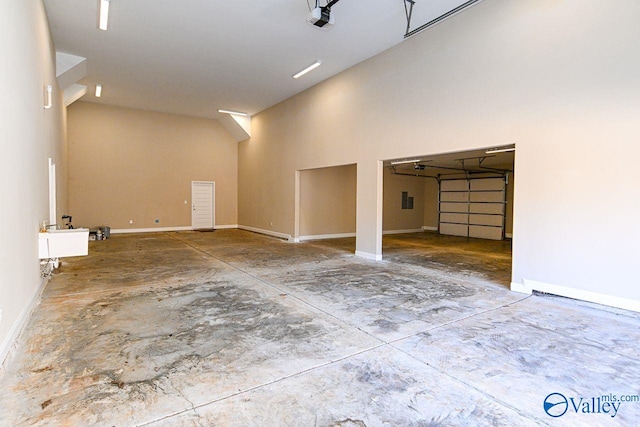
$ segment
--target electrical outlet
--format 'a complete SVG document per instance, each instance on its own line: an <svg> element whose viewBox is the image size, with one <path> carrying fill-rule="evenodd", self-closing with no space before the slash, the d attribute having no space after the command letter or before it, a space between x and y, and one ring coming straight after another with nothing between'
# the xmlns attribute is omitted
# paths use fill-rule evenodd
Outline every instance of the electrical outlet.
<svg viewBox="0 0 640 427"><path fill-rule="evenodd" d="M129 224L133 224L133 220L131 218L129 221Z"/></svg>
<svg viewBox="0 0 640 427"><path fill-rule="evenodd" d="M155 223L157 224L161 222L160 221L159 219L155 219Z"/></svg>
<svg viewBox="0 0 640 427"><path fill-rule="evenodd" d="M188 201L186 200L184 200L184 204L187 205L188 203Z"/></svg>

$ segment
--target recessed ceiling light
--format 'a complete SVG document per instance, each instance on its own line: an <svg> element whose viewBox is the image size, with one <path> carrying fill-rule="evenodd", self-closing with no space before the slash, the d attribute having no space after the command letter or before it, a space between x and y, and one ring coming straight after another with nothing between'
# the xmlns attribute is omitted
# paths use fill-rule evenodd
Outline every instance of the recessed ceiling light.
<svg viewBox="0 0 640 427"><path fill-rule="evenodd" d="M99 29L107 31L108 23L109 6L110 0L100 0L99 23Z"/></svg>
<svg viewBox="0 0 640 427"><path fill-rule="evenodd" d="M413 163L416 163L421 161L421 159L411 159L413 160L408 160L394 161L389 164L394 165Z"/></svg>
<svg viewBox="0 0 640 427"><path fill-rule="evenodd" d="M510 152L515 151L516 148L514 147L505 147L501 148L497 147L499 148L492 148L485 151L486 154L492 154L497 153Z"/></svg>
<svg viewBox="0 0 640 427"><path fill-rule="evenodd" d="M295 79L297 79L302 76L313 70L321 65L321 61L319 60L314 63L299 72L292 77Z"/></svg>
<svg viewBox="0 0 640 427"><path fill-rule="evenodd" d="M222 109L218 109L218 112L228 114L240 116L248 116L248 113Z"/></svg>

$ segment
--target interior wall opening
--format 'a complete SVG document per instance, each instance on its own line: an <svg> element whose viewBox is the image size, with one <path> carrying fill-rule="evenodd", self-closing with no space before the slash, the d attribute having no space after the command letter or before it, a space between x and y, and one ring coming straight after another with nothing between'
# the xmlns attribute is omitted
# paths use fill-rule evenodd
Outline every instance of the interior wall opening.
<svg viewBox="0 0 640 427"><path fill-rule="evenodd" d="M511 240L513 236L513 201L515 145L486 149L434 155L421 155L384 161L383 210L383 254L385 259L391 259L459 273L485 276L489 280L508 287L511 279Z"/></svg>
<svg viewBox="0 0 640 427"><path fill-rule="evenodd" d="M299 199L298 203L299 219L299 241L346 237L354 237L356 232L356 194L357 168L356 164L345 165L299 171Z"/></svg>

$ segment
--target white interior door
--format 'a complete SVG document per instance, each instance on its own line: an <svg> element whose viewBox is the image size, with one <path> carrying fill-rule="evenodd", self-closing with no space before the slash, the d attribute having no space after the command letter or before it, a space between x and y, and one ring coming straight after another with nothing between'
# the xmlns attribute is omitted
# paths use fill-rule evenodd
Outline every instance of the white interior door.
<svg viewBox="0 0 640 427"><path fill-rule="evenodd" d="M215 182L192 181L192 229L213 229L215 222Z"/></svg>

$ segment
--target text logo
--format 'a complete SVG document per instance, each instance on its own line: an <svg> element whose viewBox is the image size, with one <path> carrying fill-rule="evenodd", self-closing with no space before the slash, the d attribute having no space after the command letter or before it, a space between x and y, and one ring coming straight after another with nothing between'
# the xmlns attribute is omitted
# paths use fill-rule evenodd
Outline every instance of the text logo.
<svg viewBox="0 0 640 427"><path fill-rule="evenodd" d="M551 417L557 418L562 416L570 410L577 414L592 415L608 415L613 418L616 416L622 404L630 402L640 403L640 395L615 394L609 393L594 397L567 397L557 391L546 396L543 402L544 411Z"/></svg>
<svg viewBox="0 0 640 427"><path fill-rule="evenodd" d="M563 395L559 393L550 393L544 400L544 410L549 416L554 417L560 417L566 413L568 409L568 402L567 398Z"/></svg>

